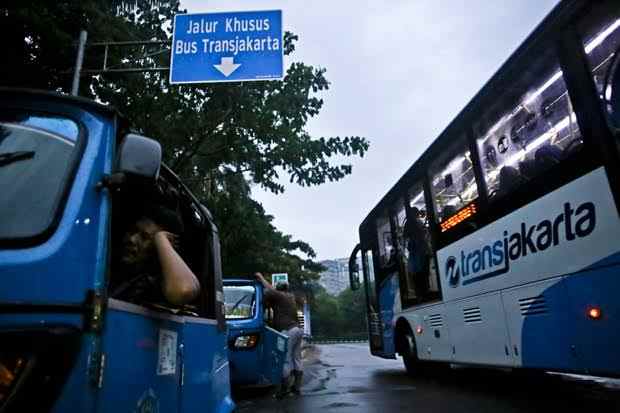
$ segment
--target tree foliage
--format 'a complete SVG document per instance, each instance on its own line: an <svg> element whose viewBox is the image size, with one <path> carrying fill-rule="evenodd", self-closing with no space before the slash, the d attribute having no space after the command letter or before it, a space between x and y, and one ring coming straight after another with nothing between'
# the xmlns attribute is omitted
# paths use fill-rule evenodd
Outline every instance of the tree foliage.
<svg viewBox="0 0 620 413"><path fill-rule="evenodd" d="M320 93L330 88L325 69L299 63L292 63L281 81L217 84L205 86L170 86L165 72L93 75L82 77L80 93L115 106L130 119L137 131L160 141L164 147L165 161L214 212L222 235L224 269L228 273L246 273L255 270L289 272L298 284L316 278L321 266L311 261L315 253L306 243L293 240L276 229L260 204L251 199L250 186L256 185L276 193L284 191L283 178L305 187L341 179L353 171L349 163L334 163L334 158L343 159L353 156L364 156L369 143L362 137L312 137L306 130L307 120L318 115L323 105ZM0 7L0 29L8 49L8 59L0 63L0 84L68 91L75 57L75 42L81 29L88 29L90 42L142 40L170 41L173 16L181 11L178 0L157 1L83 0L79 2L70 0L21 2L10 0ZM139 46L109 50L106 65L114 68L167 66L170 52L169 42L162 46ZM85 68L101 67L104 48L91 46L86 51ZM284 54L294 53L297 36L287 32L284 37ZM311 259L306 260L297 256L301 252Z"/></svg>
<svg viewBox="0 0 620 413"><path fill-rule="evenodd" d="M358 335L367 331L366 312L366 306L364 292L363 288L355 291L347 289L342 292L337 296L329 295L322 287L318 287L311 302L312 335L316 336L327 337L344 337L354 335Z"/></svg>

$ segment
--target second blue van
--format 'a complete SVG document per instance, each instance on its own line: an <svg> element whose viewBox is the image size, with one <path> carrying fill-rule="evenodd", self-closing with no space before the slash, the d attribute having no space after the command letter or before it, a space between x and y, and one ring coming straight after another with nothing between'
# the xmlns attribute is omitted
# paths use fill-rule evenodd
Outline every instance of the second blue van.
<svg viewBox="0 0 620 413"><path fill-rule="evenodd" d="M274 385L279 383L286 356L288 337L268 326L273 313L265 304L262 286L257 281L248 279L236 278L233 279L224 279L224 295L226 320L229 330L228 341L231 383L238 386L257 385Z"/></svg>

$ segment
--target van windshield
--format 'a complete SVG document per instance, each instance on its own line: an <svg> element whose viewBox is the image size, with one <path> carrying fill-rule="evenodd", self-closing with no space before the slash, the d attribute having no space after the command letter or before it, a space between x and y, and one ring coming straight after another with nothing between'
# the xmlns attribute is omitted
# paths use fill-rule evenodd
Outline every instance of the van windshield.
<svg viewBox="0 0 620 413"><path fill-rule="evenodd" d="M0 240L17 240L33 238L42 234L50 228L58 211L71 171L79 132L78 125L73 121L62 117L27 113L18 113L7 111L0 116L0 193Z"/></svg>
<svg viewBox="0 0 620 413"><path fill-rule="evenodd" d="M225 285L223 288L225 303L225 313L226 319L240 319L253 317L255 309L255 298L256 290L254 286L248 285Z"/></svg>

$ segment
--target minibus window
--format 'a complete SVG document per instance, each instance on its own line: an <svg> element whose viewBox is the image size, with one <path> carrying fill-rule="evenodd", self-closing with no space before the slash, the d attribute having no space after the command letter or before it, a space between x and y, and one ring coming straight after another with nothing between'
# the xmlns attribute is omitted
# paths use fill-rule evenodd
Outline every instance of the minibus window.
<svg viewBox="0 0 620 413"><path fill-rule="evenodd" d="M5 113L0 117L0 185L3 189L0 194L0 235L1 240L29 239L44 233L54 221L71 172L72 161L76 153L76 143L78 135L78 127L76 123L68 119L56 117L27 114L13 115Z"/></svg>

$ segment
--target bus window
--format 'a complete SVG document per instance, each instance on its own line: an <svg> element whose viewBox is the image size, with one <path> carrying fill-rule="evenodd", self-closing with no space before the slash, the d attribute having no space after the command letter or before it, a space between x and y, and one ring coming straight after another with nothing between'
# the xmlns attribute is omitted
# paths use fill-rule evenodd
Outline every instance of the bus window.
<svg viewBox="0 0 620 413"><path fill-rule="evenodd" d="M373 254L372 250L366 250L363 256L364 261L363 264L365 278L364 281L364 286L365 286L368 298L368 304L372 313L377 311L377 301L375 281L375 276Z"/></svg>
<svg viewBox="0 0 620 413"><path fill-rule="evenodd" d="M581 149L583 143L559 64L554 56L542 55L538 61L533 61L529 69L516 79L513 88L505 92L487 112L476 126L477 144L490 200L498 199L509 193Z"/></svg>
<svg viewBox="0 0 620 413"><path fill-rule="evenodd" d="M384 268L396 264L396 251L391 232L389 219L387 214L386 214L377 220L377 234L379 246L380 262L381 267Z"/></svg>
<svg viewBox="0 0 620 413"><path fill-rule="evenodd" d="M416 298L415 290L413 284L413 280L407 277L406 274L407 263L409 259L409 251L407 248L408 241L405 233L405 229L407 224L407 210L405 200L400 198L393 209L394 211L394 220L396 233L395 236L396 245L398 246L398 261L400 272L402 276L400 280L401 302L405 303Z"/></svg>
<svg viewBox="0 0 620 413"><path fill-rule="evenodd" d="M620 6L615 2L608 1L596 4L591 12L584 20L580 26L581 35L584 40L584 47L599 95L603 102L610 123L616 128L620 128Z"/></svg>
<svg viewBox="0 0 620 413"><path fill-rule="evenodd" d="M405 202L402 198L397 201L395 206L393 210L395 211L393 217L395 225L395 246L398 246L398 251L401 255L399 256L400 260L404 263L405 256L406 244L403 231L406 220L406 215Z"/></svg>
<svg viewBox="0 0 620 413"><path fill-rule="evenodd" d="M431 165L432 186L431 186L436 215L442 231L446 231L472 215L475 211L465 207L478 197L478 191L473 169L470 151L466 149L466 141L464 136L460 144L454 150L446 152L448 154Z"/></svg>

